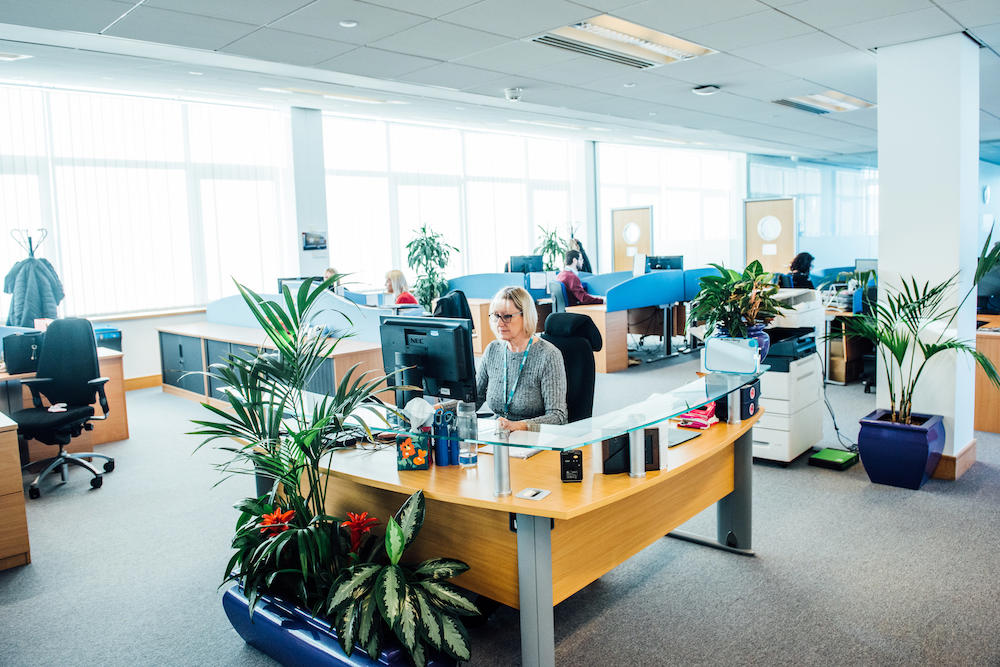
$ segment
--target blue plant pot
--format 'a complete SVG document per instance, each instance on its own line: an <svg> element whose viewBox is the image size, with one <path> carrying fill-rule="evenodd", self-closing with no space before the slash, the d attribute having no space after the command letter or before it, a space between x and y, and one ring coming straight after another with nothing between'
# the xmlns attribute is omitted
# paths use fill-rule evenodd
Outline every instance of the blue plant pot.
<svg viewBox="0 0 1000 667"><path fill-rule="evenodd" d="M883 409L877 409L860 420L861 428L858 439L860 457L871 482L918 490L930 477L939 463L945 442L945 434L942 417L938 415L912 415L926 420L920 425L909 425L880 420L890 412Z"/></svg>
<svg viewBox="0 0 1000 667"><path fill-rule="evenodd" d="M769 351L770 343L769 335L764 330L765 324L755 324L747 328L747 337L756 339L758 343L759 354L761 362L765 359ZM716 325L716 334L721 337L729 337L728 329L720 325Z"/></svg>
<svg viewBox="0 0 1000 667"><path fill-rule="evenodd" d="M255 608L252 621L249 612L249 603L239 584L234 583L223 594L223 607L231 624L244 641L286 666L320 667L333 666L407 666L412 664L405 649L397 644L383 647L377 659L373 660L362 648L356 646L350 658L344 653L338 641L336 632L324 618L311 616L310 612L271 595L263 595ZM428 656L427 665L439 667L453 667L456 663L443 655Z"/></svg>

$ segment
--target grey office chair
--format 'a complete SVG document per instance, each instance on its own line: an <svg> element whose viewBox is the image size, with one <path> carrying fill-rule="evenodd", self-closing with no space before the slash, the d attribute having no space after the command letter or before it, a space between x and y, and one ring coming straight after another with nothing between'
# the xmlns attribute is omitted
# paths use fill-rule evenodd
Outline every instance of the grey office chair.
<svg viewBox="0 0 1000 667"><path fill-rule="evenodd" d="M565 312L568 304L568 300L565 285L559 281L549 281L547 290L552 300L552 313L559 313Z"/></svg>

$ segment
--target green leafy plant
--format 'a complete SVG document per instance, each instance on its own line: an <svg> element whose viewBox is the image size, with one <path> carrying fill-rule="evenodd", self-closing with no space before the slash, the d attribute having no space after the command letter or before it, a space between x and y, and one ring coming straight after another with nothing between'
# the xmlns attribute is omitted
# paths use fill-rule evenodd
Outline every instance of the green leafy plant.
<svg viewBox="0 0 1000 667"><path fill-rule="evenodd" d="M537 254L542 254L544 263L545 270L550 271L561 268L566 253L569 249L569 241L559 236L558 229L549 230L539 225L540 239L539 245L533 250Z"/></svg>
<svg viewBox="0 0 1000 667"><path fill-rule="evenodd" d="M718 264L710 264L719 271L719 276L711 275L700 278L700 291L692 302L688 318L688 324L705 321L707 336L719 325L732 337L746 337L748 328L756 324L766 323L788 308L775 298L779 288L772 281L772 274L763 271L761 263L755 260L741 273Z"/></svg>
<svg viewBox="0 0 1000 667"><path fill-rule="evenodd" d="M326 603L326 613L334 621L343 650L350 656L356 642L371 656L377 655L386 630L391 631L407 649L418 667L425 663L429 647L462 661L469 660L470 651L468 638L460 617L479 614L473 602L446 580L468 570L466 563L438 557L411 566L401 562L405 550L417 536L424 520L425 504L422 490L409 497L394 517L388 519L383 541L369 540L372 546L366 549L356 540L351 554L356 556L354 564L344 569L332 588ZM360 556L362 551L368 551L367 559Z"/></svg>
<svg viewBox="0 0 1000 667"><path fill-rule="evenodd" d="M419 302L426 310L431 310L433 301L446 292L448 284L443 272L447 267L451 252L458 252L457 248L443 241L445 235L435 232L425 224L417 231L417 236L406 245L408 253L408 265L418 275L412 291Z"/></svg>
<svg viewBox="0 0 1000 667"><path fill-rule="evenodd" d="M1000 388L1000 376L989 358L976 350L974 344L960 339L950 333L955 318L982 278L1000 264L1000 243L991 248L992 230L979 255L972 285L957 305L947 306L955 291L959 273L934 286L925 281L921 286L915 278L902 279L900 287L881 285L884 295L867 313L856 315L845 322L848 337L867 339L873 343L884 365L890 401L890 417L893 422L908 424L915 423L912 410L914 392L930 360L942 353L953 350L957 353L970 355L994 385Z"/></svg>

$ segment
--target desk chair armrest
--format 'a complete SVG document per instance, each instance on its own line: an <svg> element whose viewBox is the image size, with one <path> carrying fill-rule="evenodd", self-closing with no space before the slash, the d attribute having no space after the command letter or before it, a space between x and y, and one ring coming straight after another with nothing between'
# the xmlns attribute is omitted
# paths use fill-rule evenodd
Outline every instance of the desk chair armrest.
<svg viewBox="0 0 1000 667"><path fill-rule="evenodd" d="M104 388L104 386L110 379L106 377L99 377L89 381L88 384L96 387L100 405L103 412L103 416L94 416L90 419L99 420L106 420L109 412L109 407Z"/></svg>
<svg viewBox="0 0 1000 667"><path fill-rule="evenodd" d="M35 408L39 408L43 407L39 385L43 386L47 383L51 382L52 378L46 378L34 377L34 378L21 379L21 384L27 386L31 392L33 405Z"/></svg>

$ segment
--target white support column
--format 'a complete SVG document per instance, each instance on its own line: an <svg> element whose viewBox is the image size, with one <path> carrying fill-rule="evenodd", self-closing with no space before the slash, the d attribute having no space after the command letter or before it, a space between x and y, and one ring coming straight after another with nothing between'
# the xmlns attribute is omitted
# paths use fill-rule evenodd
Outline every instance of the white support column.
<svg viewBox="0 0 1000 667"><path fill-rule="evenodd" d="M979 138L979 47L962 33L878 49L879 281L898 286L900 277L916 277L919 282L939 283L959 271L955 303L970 289L977 257L977 197ZM967 358L944 352L927 367L914 398L913 411L943 415L947 438L944 455L956 456L973 440L974 368ZM960 339L975 340L975 299L971 297L952 325ZM890 404L885 380L878 380L877 405L886 409Z"/></svg>
<svg viewBox="0 0 1000 667"><path fill-rule="evenodd" d="M326 185L321 111L317 109L291 107L291 122L293 177L298 238L297 242L300 276L321 276L330 263L329 250L302 250L302 232L314 232L327 233ZM328 246L336 242L334 238L327 238Z"/></svg>

